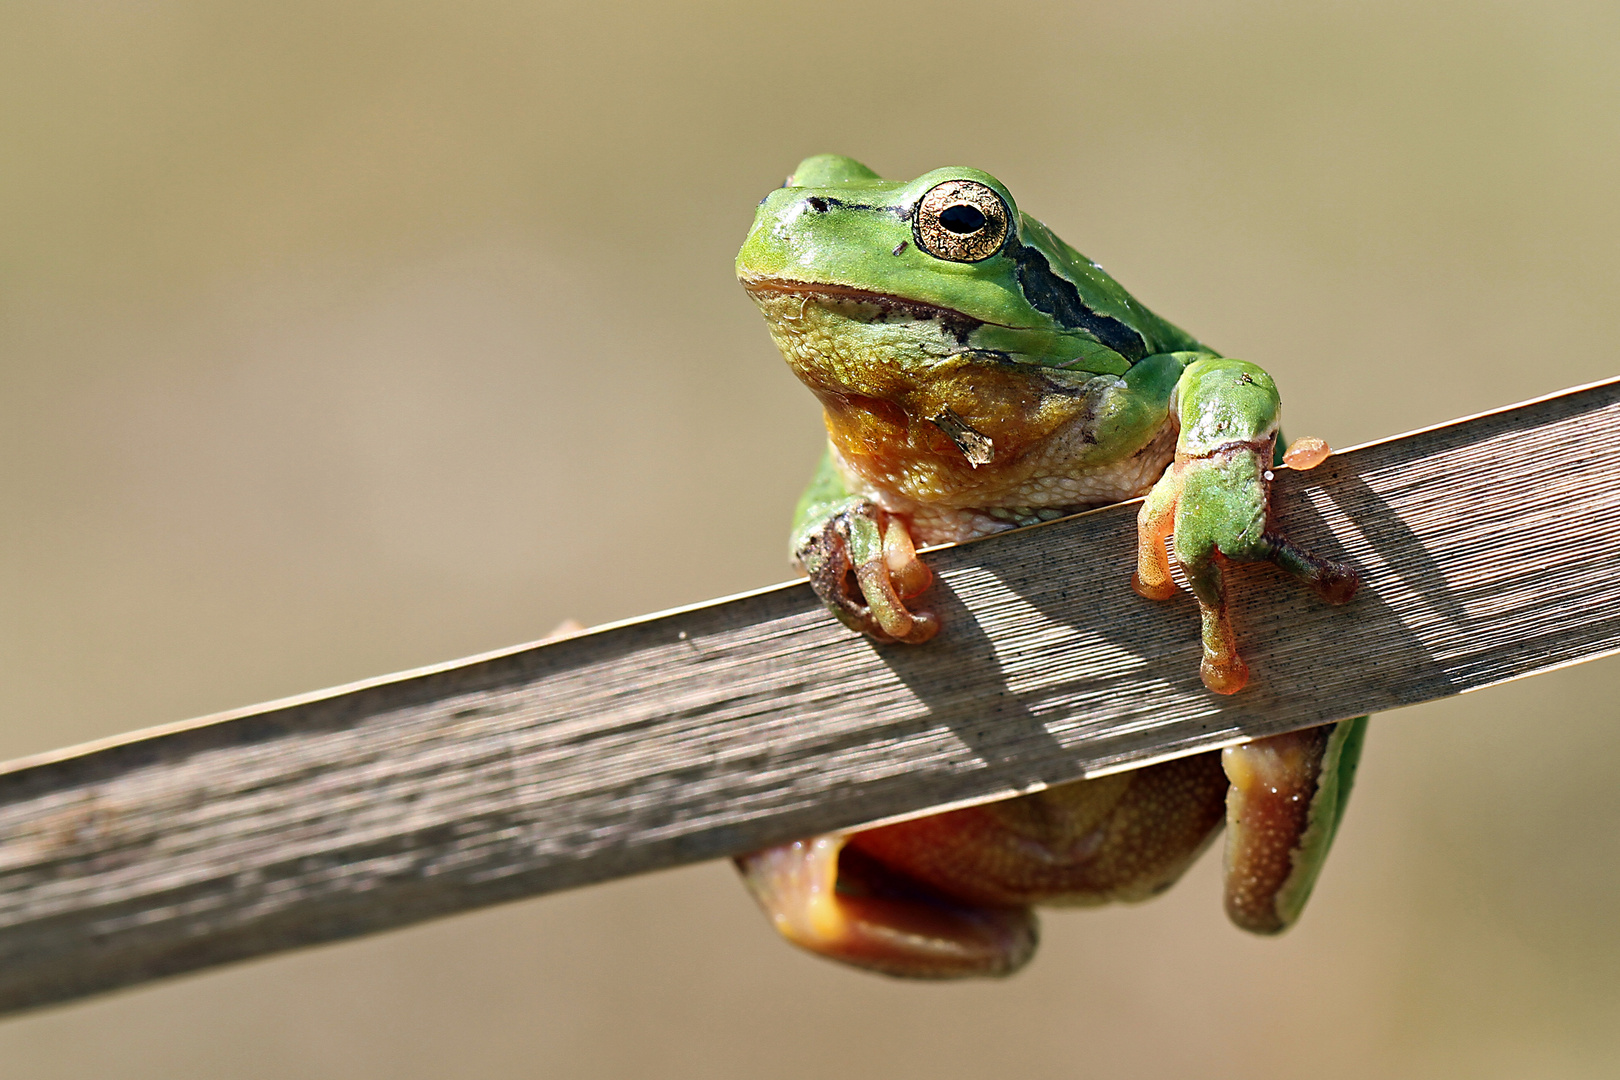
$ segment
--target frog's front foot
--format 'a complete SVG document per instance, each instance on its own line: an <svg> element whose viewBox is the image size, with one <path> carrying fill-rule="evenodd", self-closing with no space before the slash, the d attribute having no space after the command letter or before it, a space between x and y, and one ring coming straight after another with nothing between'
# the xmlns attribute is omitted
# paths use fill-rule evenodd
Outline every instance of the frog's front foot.
<svg viewBox="0 0 1620 1080"><path fill-rule="evenodd" d="M1272 439L1228 443L1198 457L1180 454L1148 495L1138 517L1138 567L1131 584L1140 595L1155 600L1166 600L1177 592L1163 540L1173 535L1172 548L1200 605L1202 621L1202 680L1212 692L1232 695L1247 684L1248 670L1238 653L1227 610L1224 566L1230 562L1269 560L1313 587L1329 604L1346 604L1360 587L1360 576L1351 566L1307 553L1267 526Z"/></svg>
<svg viewBox="0 0 1620 1080"><path fill-rule="evenodd" d="M823 836L779 846L735 859L749 889L781 935L808 951L878 972L901 977L939 979L1012 974L1029 960L1037 945L1037 921L1028 906L985 906L958 902L894 872L858 850L846 849L843 836Z"/></svg>
<svg viewBox="0 0 1620 1080"><path fill-rule="evenodd" d="M932 581L932 573L918 556L905 521L869 502L858 502L832 515L820 527L807 534L794 551L819 598L839 620L879 641L925 642L934 636L940 626L932 612L908 609L905 602L923 592Z"/></svg>

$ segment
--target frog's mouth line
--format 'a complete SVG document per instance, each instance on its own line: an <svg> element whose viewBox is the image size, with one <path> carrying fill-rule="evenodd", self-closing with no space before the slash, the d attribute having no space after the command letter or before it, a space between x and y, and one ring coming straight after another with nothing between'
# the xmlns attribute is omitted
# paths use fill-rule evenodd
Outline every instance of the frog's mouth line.
<svg viewBox="0 0 1620 1080"><path fill-rule="evenodd" d="M986 320L971 316L957 310L893 295L844 285L805 282L789 279L769 277L749 277L740 279L745 290L752 294L769 293L836 302L867 304L876 307L886 315L901 314L920 321L936 320L962 341L974 330L986 324Z"/></svg>
<svg viewBox="0 0 1620 1080"><path fill-rule="evenodd" d="M756 298L771 295L796 298L804 302L815 302L826 308L844 304L860 304L878 309L879 317L862 321L885 322L897 316L919 321L934 321L960 347L950 355L970 354L982 361L1011 364L1022 368L1035 367L1057 370L1088 371L1084 353L1065 363L1044 363L1030 356L1004 350L969 346L975 330L987 326L1022 333L1030 328L1000 322L994 322L938 305L857 287L830 283L808 282L785 278L761 276L742 276L738 279L746 291ZM1121 368L1107 367L1105 371L1118 372ZM1126 369L1130 363L1119 357Z"/></svg>

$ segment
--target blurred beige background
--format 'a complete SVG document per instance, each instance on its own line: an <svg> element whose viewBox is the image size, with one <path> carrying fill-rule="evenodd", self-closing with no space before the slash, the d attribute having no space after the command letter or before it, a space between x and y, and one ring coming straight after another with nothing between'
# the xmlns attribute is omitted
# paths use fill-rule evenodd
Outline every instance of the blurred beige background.
<svg viewBox="0 0 1620 1080"><path fill-rule="evenodd" d="M584 5L505 0L257 4L159 0L12 0L0 12L0 756L8 757L534 638L568 615L593 624L783 580L785 522L819 445L817 410L780 363L729 268L756 201L806 153L837 149L901 178L944 164L976 164L1163 314L1278 376L1292 431L1347 445L1615 374L1620 309L1620 9L1611 3L903 3ZM1008 984L911 986L846 972L780 945L721 864L700 865L174 981L0 1023L6 1078L1093 1076L1130 1077L1601 1077L1620 1071L1620 661L1610 660L1380 718L1341 845L1304 923L1279 942L1247 938L1223 922L1212 858L1165 898L1139 908L1050 914L1037 963Z"/></svg>

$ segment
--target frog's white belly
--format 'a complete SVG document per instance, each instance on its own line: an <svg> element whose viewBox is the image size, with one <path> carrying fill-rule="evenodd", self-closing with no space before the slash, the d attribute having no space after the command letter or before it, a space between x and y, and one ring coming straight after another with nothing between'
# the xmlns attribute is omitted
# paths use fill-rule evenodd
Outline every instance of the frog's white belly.
<svg viewBox="0 0 1620 1080"><path fill-rule="evenodd" d="M1027 462L1017 477L1000 476L997 483L984 489L929 492L923 498L900 477L871 477L853 469L833 446L832 456L850 491L910 520L912 538L919 545L960 542L1145 495L1174 459L1178 429L1173 420L1165 424L1148 444L1125 459L1086 468L1078 468L1060 452L1042 454Z"/></svg>

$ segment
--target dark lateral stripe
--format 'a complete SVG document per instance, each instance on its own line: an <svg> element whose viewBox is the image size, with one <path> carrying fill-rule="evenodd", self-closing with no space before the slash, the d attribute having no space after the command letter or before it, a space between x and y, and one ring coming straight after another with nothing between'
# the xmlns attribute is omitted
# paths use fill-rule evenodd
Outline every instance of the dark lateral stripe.
<svg viewBox="0 0 1620 1080"><path fill-rule="evenodd" d="M1074 283L1056 274L1045 256L1039 250L1022 245L1014 235L1008 239L1002 252L1016 264L1019 285L1028 302L1035 308L1049 315L1066 328L1083 330L1093 335L1102 344L1118 353L1130 363L1135 363L1147 355L1146 342L1137 331L1117 319L1097 313L1084 303Z"/></svg>
<svg viewBox="0 0 1620 1080"><path fill-rule="evenodd" d="M808 197L805 201L816 213L824 213L832 209L863 211L872 211L879 210L892 211L897 208L863 203L849 202L835 197L818 195Z"/></svg>

